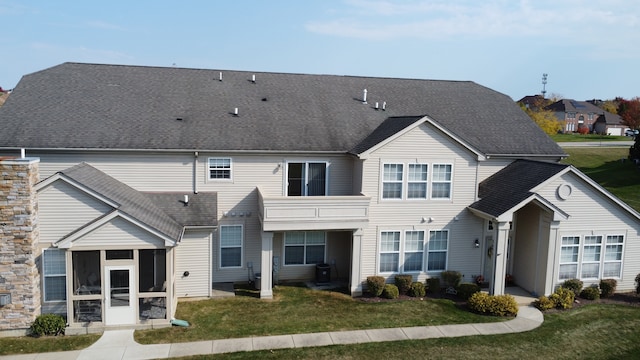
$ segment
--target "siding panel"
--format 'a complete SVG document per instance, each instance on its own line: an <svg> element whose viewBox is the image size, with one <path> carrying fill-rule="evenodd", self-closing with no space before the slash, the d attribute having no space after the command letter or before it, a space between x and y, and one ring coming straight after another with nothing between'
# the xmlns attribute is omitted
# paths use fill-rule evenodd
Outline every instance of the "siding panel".
<svg viewBox="0 0 640 360"><path fill-rule="evenodd" d="M165 248L163 240L133 224L120 218L116 218L97 229L87 234L74 242L73 247L88 247L129 249L138 248Z"/></svg>
<svg viewBox="0 0 640 360"><path fill-rule="evenodd" d="M210 296L211 282L211 253L210 249L211 245L211 232L207 231L196 231L188 230L185 234L180 244L176 248L175 281L176 295L179 297L206 297ZM189 276L184 276L185 271L189 272Z"/></svg>

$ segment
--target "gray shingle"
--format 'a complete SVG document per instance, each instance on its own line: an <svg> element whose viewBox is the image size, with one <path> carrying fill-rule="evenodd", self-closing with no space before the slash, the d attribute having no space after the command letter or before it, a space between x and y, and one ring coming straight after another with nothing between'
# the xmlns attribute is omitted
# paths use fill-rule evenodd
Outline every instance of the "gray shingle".
<svg viewBox="0 0 640 360"><path fill-rule="evenodd" d="M211 150L314 151L347 152L355 147L389 117L428 115L438 123L486 154L535 154L560 155L564 152L540 130L509 97L472 82L271 73L256 73L240 71L223 71L223 81L218 81L220 70L210 70L66 63L23 77L5 105L0 108L0 145L6 148L159 149ZM375 102L387 102L386 111L374 110ZM362 97L365 87L368 91L368 104L363 104ZM239 116L233 116L234 107L239 109ZM254 73L257 82L250 81Z"/></svg>
<svg viewBox="0 0 640 360"><path fill-rule="evenodd" d="M184 226L216 226L216 193L210 193L190 194L189 206L184 206L184 203L180 202L183 198L183 193L145 194L134 189L86 163L81 163L59 173L84 186L98 194L118 204L118 210L153 228L177 241L180 239Z"/></svg>
<svg viewBox="0 0 640 360"><path fill-rule="evenodd" d="M478 191L479 200L472 204L470 208L477 210L496 217L501 215L532 195L532 189L570 166L564 164L525 160L517 160L485 180L479 184Z"/></svg>

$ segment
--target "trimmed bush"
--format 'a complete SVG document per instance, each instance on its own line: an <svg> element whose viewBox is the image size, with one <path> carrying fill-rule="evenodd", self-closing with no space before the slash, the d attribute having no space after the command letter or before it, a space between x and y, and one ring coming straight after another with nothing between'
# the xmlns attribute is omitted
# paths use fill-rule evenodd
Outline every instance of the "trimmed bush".
<svg viewBox="0 0 640 360"><path fill-rule="evenodd" d="M482 292L477 292L470 297L467 303L470 309L481 314L484 314L496 316L515 316L518 311L518 306L514 297L510 295L492 295Z"/></svg>
<svg viewBox="0 0 640 360"><path fill-rule="evenodd" d="M368 291L371 295L375 297L379 297L382 293L384 289L385 285L385 281L384 277L380 276L368 276L367 279L367 287Z"/></svg>
<svg viewBox="0 0 640 360"><path fill-rule="evenodd" d="M541 296L536 300L534 302L534 306L539 309L539 310L544 311L551 309L555 307L555 303L552 300L545 296Z"/></svg>
<svg viewBox="0 0 640 360"><path fill-rule="evenodd" d="M575 294L571 290L560 287L548 298L554 303L556 308L561 309L569 309L573 307L573 303L575 299Z"/></svg>
<svg viewBox="0 0 640 360"><path fill-rule="evenodd" d="M460 298L464 300L468 300L473 294L478 292L481 290L480 286L474 283L462 283L455 289L457 290L457 294Z"/></svg>
<svg viewBox="0 0 640 360"><path fill-rule="evenodd" d="M460 272L456 271L444 271L441 273L441 277L443 281L445 287L450 287L457 288L460 283L462 279L462 275Z"/></svg>
<svg viewBox="0 0 640 360"><path fill-rule="evenodd" d="M419 282L413 282L410 287L408 291L408 295L412 297L423 297L426 295L426 291L425 286L423 283Z"/></svg>
<svg viewBox="0 0 640 360"><path fill-rule="evenodd" d="M617 281L614 279L602 279L599 284L600 290L600 295L602 298L606 298L612 296L615 292L617 285Z"/></svg>
<svg viewBox="0 0 640 360"><path fill-rule="evenodd" d="M64 334L66 325L64 318L62 316L55 314L44 314L37 316L34 322L30 328L31 334L34 336L52 335L56 336L59 335Z"/></svg>
<svg viewBox="0 0 640 360"><path fill-rule="evenodd" d="M580 294L580 297L589 300L596 300L600 298L600 292L599 288L592 286L593 287L588 287L583 289Z"/></svg>
<svg viewBox="0 0 640 360"><path fill-rule="evenodd" d="M428 293L436 293L440 292L441 287L440 284L440 279L436 277L432 278L428 278L426 281L426 289Z"/></svg>
<svg viewBox="0 0 640 360"><path fill-rule="evenodd" d="M398 289L400 294L404 295L408 292L411 285L413 281L413 276L411 275L396 275L394 281Z"/></svg>
<svg viewBox="0 0 640 360"><path fill-rule="evenodd" d="M583 288L583 283L581 280L577 279L568 279L562 284L562 288L568 289L574 292L574 295L577 297L581 292Z"/></svg>
<svg viewBox="0 0 640 360"><path fill-rule="evenodd" d="M397 286L393 284L386 284L382 293L382 297L389 299L397 299L399 296L399 290Z"/></svg>
<svg viewBox="0 0 640 360"><path fill-rule="evenodd" d="M639 294L640 294L640 274L638 274L635 279L636 293ZM638 137L639 138L640 140L640 137Z"/></svg>

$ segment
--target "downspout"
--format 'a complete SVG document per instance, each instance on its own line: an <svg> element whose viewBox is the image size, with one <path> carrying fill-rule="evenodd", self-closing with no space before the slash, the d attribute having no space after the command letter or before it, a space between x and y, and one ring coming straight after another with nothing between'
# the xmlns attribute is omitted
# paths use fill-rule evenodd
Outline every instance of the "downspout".
<svg viewBox="0 0 640 360"><path fill-rule="evenodd" d="M196 150L194 153L193 181L193 190L194 194L197 194L198 192L197 182L198 180L197 175L198 157L198 153Z"/></svg>

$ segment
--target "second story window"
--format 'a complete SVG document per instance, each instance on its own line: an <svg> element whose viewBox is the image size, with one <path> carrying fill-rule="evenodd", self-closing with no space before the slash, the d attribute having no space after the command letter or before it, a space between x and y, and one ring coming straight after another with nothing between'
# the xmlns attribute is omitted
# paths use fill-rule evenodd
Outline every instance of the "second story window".
<svg viewBox="0 0 640 360"><path fill-rule="evenodd" d="M289 162L287 168L287 196L325 196L327 192L327 170L328 164L325 162Z"/></svg>
<svg viewBox="0 0 640 360"><path fill-rule="evenodd" d="M452 168L452 164L433 164L432 192L431 197L434 199L447 199L451 197Z"/></svg>
<svg viewBox="0 0 640 360"><path fill-rule="evenodd" d="M402 199L403 172L403 164L384 164L383 171L383 181L382 198L387 199Z"/></svg>
<svg viewBox="0 0 640 360"><path fill-rule="evenodd" d="M231 158L209 158L208 162L209 180L230 180L232 175L232 163Z"/></svg>

